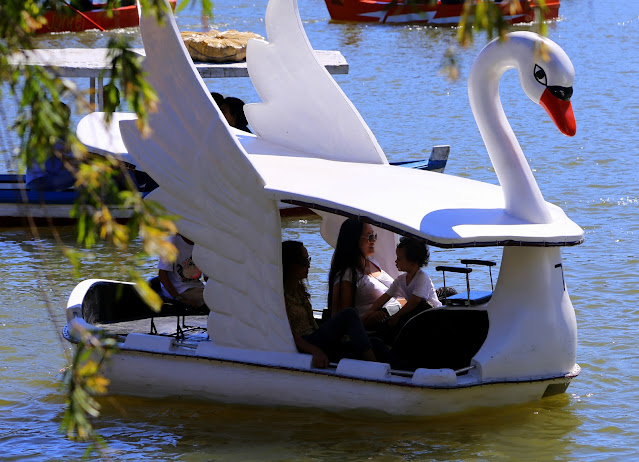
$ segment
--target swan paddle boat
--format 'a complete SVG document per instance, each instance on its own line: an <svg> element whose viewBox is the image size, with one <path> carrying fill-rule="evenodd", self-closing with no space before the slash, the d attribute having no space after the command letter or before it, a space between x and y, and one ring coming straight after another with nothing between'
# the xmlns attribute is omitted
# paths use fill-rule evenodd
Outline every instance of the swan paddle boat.
<svg viewBox="0 0 639 462"><path fill-rule="evenodd" d="M64 336L74 343L85 330L101 330L117 339L120 349L104 365L110 394L160 398L169 396L251 405L313 407L336 411L359 410L400 415L426 416L533 401L563 392L580 369L576 363L577 341L576 319L563 274L561 247L581 244L584 232L557 206L545 201L502 109L498 89L501 76L508 69L517 69L524 92L535 103L542 105L562 132L572 136L576 129L570 102L575 71L567 55L556 43L530 32L511 32L506 42L493 41L477 56L468 83L471 106L501 185L487 184L470 179L389 165L372 132L330 75L319 65L304 31L295 0L269 0L266 13L267 41L250 40L247 55L250 77L262 101L245 108L254 135L231 130L190 61L172 15L160 27L153 18L142 16L141 31L147 53L146 70L159 98L158 111L150 116L151 136L143 137L132 120L119 123L128 152L160 185L150 196L181 217L176 227L194 243L193 260L209 278L204 293L210 314L183 318L173 305L156 315L143 305L132 283L92 279L81 282L69 295ZM312 368L311 356L297 352L286 315L282 283L280 200L312 207L324 216L323 237L334 242L337 225L346 216L362 216L377 228L376 259L393 276L397 234L413 236L443 248L502 246L501 268L492 294L478 303L430 309L409 321L392 348L397 354L412 353L412 367L398 371L384 363L342 359L329 369ZM372 198L356 179L400 185ZM423 200L404 201L406 191Z"/></svg>
<svg viewBox="0 0 639 462"><path fill-rule="evenodd" d="M362 22L392 24L426 24L434 26L456 26L462 17L464 8L464 1L438 1L382 0L324 0L332 20L342 22ZM524 23L529 23L539 19L539 0L520 0L517 11L512 11L509 0L495 1L501 11L505 21L511 24ZM544 20L558 19L560 0L545 0Z"/></svg>
<svg viewBox="0 0 639 462"><path fill-rule="evenodd" d="M41 34L57 32L78 32L97 29L108 30L132 27L137 27L139 24L139 16L136 5L123 6L114 8L109 12L106 8L106 3L104 4L96 4L93 9L85 11L80 11L69 5L61 5L57 11L49 11L44 14L47 23L35 31L36 34ZM178 0L169 0L170 7L174 10Z"/></svg>

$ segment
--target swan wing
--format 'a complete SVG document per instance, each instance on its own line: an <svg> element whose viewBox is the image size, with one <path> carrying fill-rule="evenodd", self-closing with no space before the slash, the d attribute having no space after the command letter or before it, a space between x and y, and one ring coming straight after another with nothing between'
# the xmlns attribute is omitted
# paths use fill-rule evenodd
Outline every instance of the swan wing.
<svg viewBox="0 0 639 462"><path fill-rule="evenodd" d="M280 220L277 204L265 195L263 179L248 160L245 152L219 110L187 53L172 14L167 13L163 25L158 24L154 17L141 16L140 26L146 53L145 69L159 99L157 111L149 116L151 133L148 137L142 136L134 121L123 121L119 126L128 152L140 167L154 178L161 187L150 195L170 212L181 216L177 224L179 232L195 242L193 260L208 277L204 296L211 313L208 324L209 334L217 345L278 351L295 351L284 304L281 273Z"/></svg>
<svg viewBox="0 0 639 462"><path fill-rule="evenodd" d="M263 102L245 106L245 113L251 127L259 138L304 153L309 156L327 159L367 163L388 164L386 157L371 131L359 113L327 71L318 61L304 30L297 6L297 0L269 0L266 13L266 28L268 41L250 40L247 49L247 65L251 81Z"/></svg>

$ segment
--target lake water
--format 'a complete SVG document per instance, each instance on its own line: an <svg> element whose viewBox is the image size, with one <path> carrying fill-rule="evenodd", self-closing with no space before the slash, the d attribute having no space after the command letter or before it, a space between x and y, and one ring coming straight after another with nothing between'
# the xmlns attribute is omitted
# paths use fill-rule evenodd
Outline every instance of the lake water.
<svg viewBox="0 0 639 462"><path fill-rule="evenodd" d="M550 26L549 35L567 51L576 69L573 103L578 129L574 139L559 134L542 109L527 101L512 71L502 79L502 99L507 113L546 199L561 206L586 232L584 245L563 249L565 277L576 310L579 329L578 361L583 370L565 394L527 405L428 419L368 419L355 415L123 398L104 400L103 414L95 423L108 443L113 460L201 461L234 460L364 460L387 461L412 460L462 461L523 460L610 461L639 459L639 355L638 350L639 187L637 162L639 147L639 1L562 0L561 19ZM323 0L300 1L301 16L310 40L315 49L340 49L351 65L349 75L335 77L371 128L390 160L426 158L433 144L451 145L447 173L496 183L496 179L468 105L465 80L472 60L486 40L478 38L475 46L458 54L462 79L450 83L439 72L444 52L456 35L452 29L331 24ZM28 229L0 229L0 460L79 460L86 444L69 442L57 432L66 399L58 387L58 372L65 364L67 345L58 338L67 296L78 281L86 277L122 278L122 254L100 245L84 253L82 276L76 275L58 249L57 241L74 247L73 229L43 230L36 240ZM317 235L319 221L311 218L283 220L285 237L306 241L314 261L310 281L315 307L324 305L330 249ZM215 1L215 27L264 33L265 0ZM452 264L463 257L500 258L500 249L455 250L432 249L431 275L438 285L442 278L432 268L439 263ZM41 38L43 48L106 46L106 35L92 32ZM208 80L209 88L250 102L258 100L247 79ZM199 11L191 9L179 15L178 23L182 29L199 29ZM6 159L16 143L3 126L0 152ZM2 103L7 118L16 111L14 103L5 92ZM380 196L390 185L370 183L361 186ZM142 261L141 268L151 276L156 262ZM477 285L489 283L476 275Z"/></svg>

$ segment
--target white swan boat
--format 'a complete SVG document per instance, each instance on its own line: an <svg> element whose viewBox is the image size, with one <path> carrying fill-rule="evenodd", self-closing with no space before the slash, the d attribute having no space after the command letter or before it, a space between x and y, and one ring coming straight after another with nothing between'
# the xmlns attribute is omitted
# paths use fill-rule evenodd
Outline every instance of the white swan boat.
<svg viewBox="0 0 639 462"><path fill-rule="evenodd" d="M506 69L517 68L524 91L534 103L542 104L563 133L573 135L575 126L570 100L575 72L567 55L554 42L529 32L511 33L506 42L491 41L476 59L468 79L471 105L501 186L446 175L391 166L364 121L327 72L316 62L294 0L270 0L266 12L267 41L250 41L247 60L251 79L263 103L247 105L246 113L255 135L230 130L186 53L172 16L160 28L152 17L140 19L149 77L159 96L158 112L149 117L153 134L145 139L130 121L119 125L129 153L161 186L150 195L182 218L177 224L180 232L195 242L193 259L208 276L204 296L211 311L208 316L187 318L188 323L202 328L172 335L162 321L175 325L173 318L154 319L157 335L149 333L149 312L138 299L132 284L91 279L77 285L68 300L65 336L73 342L83 329L103 329L118 336L121 348L105 366L111 393L150 397L178 396L232 403L378 411L395 415L433 415L531 401L562 392L580 371L576 362L577 336L576 318L563 277L561 247L581 244L584 232L558 207L544 200L504 113L498 95L499 80ZM281 228L278 200L310 206L324 215L323 235L330 243L343 216L364 216L379 229L376 258L389 273L396 274L393 263L397 234L415 236L442 248L503 246L501 268L491 299L477 306L445 307L424 312L420 322L413 320L411 352L419 356L415 370L393 371L388 364L344 359L331 369L313 369L310 356L296 351L285 312L281 263ZM399 185L371 198L354 178ZM405 203L404 192L425 200Z"/></svg>

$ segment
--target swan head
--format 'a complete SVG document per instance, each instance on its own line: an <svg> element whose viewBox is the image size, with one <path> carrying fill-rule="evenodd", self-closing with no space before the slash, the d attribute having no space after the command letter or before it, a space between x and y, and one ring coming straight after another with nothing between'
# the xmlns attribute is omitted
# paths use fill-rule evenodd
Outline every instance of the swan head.
<svg viewBox="0 0 639 462"><path fill-rule="evenodd" d="M530 99L544 108L559 130L567 136L574 136L576 132L576 124L570 99L573 92L574 68L569 58L562 48L554 42L546 38L530 32L517 32L510 34L510 40L522 40L528 42L527 51L523 56L519 56L520 60L519 74L522 87Z"/></svg>

